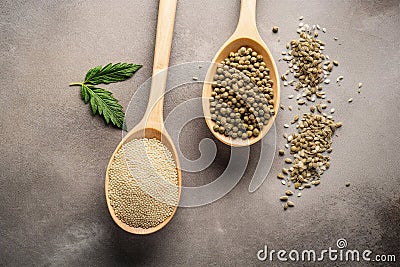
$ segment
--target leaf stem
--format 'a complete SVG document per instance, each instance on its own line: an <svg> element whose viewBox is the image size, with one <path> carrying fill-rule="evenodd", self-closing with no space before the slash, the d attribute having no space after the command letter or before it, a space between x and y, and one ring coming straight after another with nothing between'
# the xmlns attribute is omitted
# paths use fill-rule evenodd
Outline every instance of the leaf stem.
<svg viewBox="0 0 400 267"><path fill-rule="evenodd" d="M84 84L82 83L70 83L69 86L81 86Z"/></svg>

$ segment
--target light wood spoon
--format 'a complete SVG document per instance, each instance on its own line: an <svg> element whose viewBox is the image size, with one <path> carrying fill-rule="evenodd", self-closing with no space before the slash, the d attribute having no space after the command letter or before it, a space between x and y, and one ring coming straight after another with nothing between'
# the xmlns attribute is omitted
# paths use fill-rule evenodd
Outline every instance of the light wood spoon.
<svg viewBox="0 0 400 267"><path fill-rule="evenodd" d="M262 139L269 130L274 122L278 111L280 100L280 88L277 68L271 53L262 39L257 29L256 22L256 0L241 0L241 6L240 15L236 30L233 34L218 51L213 59L213 63L208 70L203 88L202 97L203 112L208 127L215 137L225 144L236 147L252 145ZM270 70L269 76L273 82L274 102L274 107L275 115L270 118L267 124L263 128L257 137L252 137L246 140L239 138L234 139L215 132L212 127L216 124L211 120L210 105L209 99L213 90L212 85L213 77L216 73L217 65L228 56L230 52L236 52L241 46L250 47L263 57L265 63Z"/></svg>
<svg viewBox="0 0 400 267"><path fill-rule="evenodd" d="M160 0L159 5L156 39L153 68L153 75L149 100L145 114L141 121L130 131L126 135L117 147L112 155L106 171L105 186L105 191L108 208L111 215L115 223L120 227L126 231L135 234L149 234L157 231L164 227L172 218L176 211L176 206L172 214L162 223L155 227L147 229L131 227L118 219L115 214L110 202L108 193L109 183L109 177L108 173L117 151L125 144L134 139L147 138L155 138L161 141L170 151L177 166L178 190L178 197L180 197L181 191L181 173L179 161L175 147L164 126L163 119L163 103L167 77L167 71L169 63L176 8L177 0Z"/></svg>

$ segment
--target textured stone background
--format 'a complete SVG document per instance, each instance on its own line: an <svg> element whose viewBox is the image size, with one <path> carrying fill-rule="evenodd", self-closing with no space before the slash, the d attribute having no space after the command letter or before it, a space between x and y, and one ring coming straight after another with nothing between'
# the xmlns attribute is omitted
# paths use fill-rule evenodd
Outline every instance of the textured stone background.
<svg viewBox="0 0 400 267"><path fill-rule="evenodd" d="M83 1L61 0L37 1L5 0L0 3L1 90L0 105L0 265L86 265L217 266L282 265L277 262L258 262L255 253L266 244L272 249L322 249L336 246L337 238L346 238L351 249L370 249L377 253L396 254L399 261L400 208L399 187L399 92L399 1L257 1L257 20L260 33L277 60L286 42L296 37L297 18L303 14L308 24L320 24L329 31L320 38L327 41L327 53L342 63L333 71L332 80L342 73L345 77L340 88L334 83L325 88L336 109L335 117L345 123L335 139L330 170L324 175L320 186L304 193L296 202L297 207L284 213L277 198L285 189L274 176L283 165L282 159L275 158L272 170L263 184L255 193L248 193L248 186L257 163L259 146L252 147L250 163L242 180L230 193L217 202L198 208L181 208L167 227L155 234L147 236L135 236L126 233L115 225L108 213L104 195L104 175L109 158L121 138L121 131L105 125L101 117L92 117L89 108L80 100L79 89L67 87L69 82L79 81L90 67L111 62L126 61L144 64L143 68L129 81L108 87L126 108L134 91L151 76L158 2L149 0ZM179 1L170 64L174 65L195 60L208 61L235 29L239 11L239 1L227 0ZM212 136L203 120L195 120L187 125L181 135L182 152L190 159L199 157L198 142L203 138ZM212 167L200 173L183 173L184 184L192 186L209 183L219 175L228 161L229 149L217 142L218 156ZM201 96L201 85L182 86L165 98L166 113L185 99ZM278 145L282 146L283 124L288 122L295 113L279 112L277 120ZM282 104L294 106L294 101L286 98L293 90L285 87L282 91ZM281 27L277 35L270 33L273 24ZM357 85L360 81L364 83L361 94L357 95ZM277 65L282 73L286 65L281 62ZM349 97L354 97L354 104L346 103ZM344 186L346 181L352 182L350 188ZM332 41L335 35L340 41Z"/></svg>

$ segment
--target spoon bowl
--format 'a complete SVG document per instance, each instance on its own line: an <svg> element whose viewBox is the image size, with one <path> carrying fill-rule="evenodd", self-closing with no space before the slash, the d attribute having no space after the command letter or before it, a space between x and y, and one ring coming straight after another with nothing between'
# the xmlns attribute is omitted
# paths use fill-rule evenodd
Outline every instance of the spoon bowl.
<svg viewBox="0 0 400 267"><path fill-rule="evenodd" d="M105 192L108 209L112 218L116 224L124 230L131 233L143 235L153 233L163 228L171 220L177 209L177 204L171 215L161 223L154 227L148 228L135 228L128 225L121 221L116 215L110 201L108 192L110 179L109 175L109 171L114 160L116 153L126 144L134 139L153 138L160 140L168 149L171 153L176 165L177 177L178 196L177 203L179 203L181 188L181 173L178 155L172 140L165 129L163 121L163 101L167 78L173 31L177 0L160 0L159 5L156 39L153 68L153 74L149 99L144 117L133 129L129 131L119 144L112 155L106 171L105 186Z"/></svg>
<svg viewBox="0 0 400 267"><path fill-rule="evenodd" d="M138 228L132 227L122 222L116 215L111 205L108 192L109 186L109 178L108 171L110 168L114 158L115 154L121 149L123 145L135 139L140 139L145 138L149 139L154 138L160 140L168 149L171 153L177 167L178 189L178 198L181 193L181 173L178 155L176 151L175 147L170 137L167 132L155 125L155 127L150 125L144 126L143 122L142 122L129 132L120 143L112 155L109 163L107 169L106 175L105 190L107 205L111 216L115 223L124 230L131 233L143 235L152 233L157 231L161 229L168 224L168 222L172 219L177 209L176 205L172 213L168 218L158 225L154 227L146 229L142 228Z"/></svg>
<svg viewBox="0 0 400 267"><path fill-rule="evenodd" d="M256 5L256 0L241 0L241 8L239 21L236 29L232 36L225 43L216 54L211 65L208 70L203 88L202 97L202 101L203 111L207 126L217 139L226 144L235 147L252 145L262 139L267 133L273 124L279 109L280 97L280 88L277 68L274 60L267 46L259 35L256 25L255 15ZM245 140L238 138L234 139L228 136L214 132L213 127L217 124L211 120L210 104L209 100L213 91L212 84L214 75L215 75L218 63L219 63L229 56L229 53L236 51L242 47L250 47L260 55L262 55L264 61L270 70L269 75L273 83L272 87L274 95L273 99L274 103L274 115L269 119L267 124L262 129L257 137L252 137Z"/></svg>

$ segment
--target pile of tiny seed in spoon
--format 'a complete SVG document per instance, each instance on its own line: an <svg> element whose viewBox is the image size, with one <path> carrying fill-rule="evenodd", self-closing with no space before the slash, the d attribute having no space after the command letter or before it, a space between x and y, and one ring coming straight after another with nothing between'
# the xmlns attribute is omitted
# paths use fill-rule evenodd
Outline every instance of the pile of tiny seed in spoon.
<svg viewBox="0 0 400 267"><path fill-rule="evenodd" d="M251 48L247 47L241 47L238 51L229 53L229 56L219 63L214 76L212 85L213 91L210 100L210 104L211 120L215 122L213 129L214 131L234 139L239 138L245 140L252 137L257 137L260 133L263 127L275 113L274 110L274 103L273 82L270 78L268 68L263 60L263 57Z"/></svg>
<svg viewBox="0 0 400 267"><path fill-rule="evenodd" d="M282 184L287 185L289 188L293 182L295 190L301 190L319 185L321 176L330 166L330 157L325 153L331 153L332 137L336 129L342 126L342 122L335 122L332 115L328 115L324 111L332 101L328 98L324 104L326 93L322 91L322 84L329 84L331 80L327 77L331 74L333 67L340 64L335 60L331 62L329 56L324 54L325 43L315 37L319 36L320 25L315 25L311 26L300 22L298 32L300 36L299 39L292 40L285 45L289 52L283 51L283 60L287 62L289 69L281 77L284 86L294 86L294 89L299 92L296 98L300 111L300 106L307 106L311 103L309 110L301 116L296 114L291 122L296 127L297 131L289 135L284 132L284 137L288 143L285 146L293 156L293 159L287 156L284 160L286 164L290 164L290 168L283 168L281 173L277 173L277 178L282 180ZM288 199L295 194L292 190L286 190L285 195L278 198L284 203L282 208L294 207L294 202ZM280 148L279 155L285 156L285 150ZM294 80L287 81L290 74L293 74ZM335 109L331 108L330 113L333 114ZM337 83L344 77L339 76ZM294 98L294 95L289 95L289 99ZM323 28L321 30L325 33L327 29ZM288 129L288 123L283 126ZM301 197L301 191L296 196ZM291 111L292 107L287 107ZM284 109L283 104L280 108Z"/></svg>
<svg viewBox="0 0 400 267"><path fill-rule="evenodd" d="M171 153L166 146L156 139L135 139L127 143L115 154L114 159L108 172L109 178L108 196L111 205L117 218L126 224L132 227L146 229L157 226L171 216L178 203L179 194L178 189L178 182L176 166Z"/></svg>

